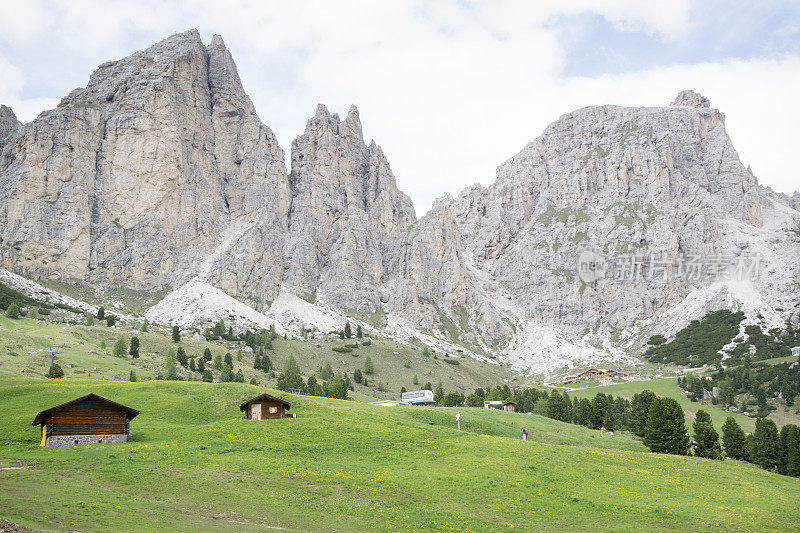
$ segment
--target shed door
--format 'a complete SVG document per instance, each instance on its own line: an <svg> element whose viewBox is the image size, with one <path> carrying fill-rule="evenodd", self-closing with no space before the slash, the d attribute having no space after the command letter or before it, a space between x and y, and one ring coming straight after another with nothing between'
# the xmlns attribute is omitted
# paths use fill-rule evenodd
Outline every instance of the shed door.
<svg viewBox="0 0 800 533"><path fill-rule="evenodd" d="M261 404L251 404L251 419L256 420L261 420Z"/></svg>

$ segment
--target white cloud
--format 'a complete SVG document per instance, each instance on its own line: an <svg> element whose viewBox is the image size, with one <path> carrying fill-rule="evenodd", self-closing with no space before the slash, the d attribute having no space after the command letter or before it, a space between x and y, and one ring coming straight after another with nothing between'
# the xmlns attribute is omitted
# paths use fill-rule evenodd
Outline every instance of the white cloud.
<svg viewBox="0 0 800 533"><path fill-rule="evenodd" d="M493 182L494 170L563 113L591 104L667 105L680 89L693 88L712 98L712 104L726 112L733 142L761 181L787 193L796 186L796 176L788 158L800 133L800 105L795 100L800 88L800 71L795 57L745 62L673 66L593 79L564 79L560 72L566 60L560 30L552 24L559 17L589 12L605 16L616 28L648 32L663 40L681 39L690 23L688 0L664 2L598 1L486 2L332 2L328 0L276 3L191 1L186 3L145 1L118 3L77 0L54 5L30 1L22 24L0 21L0 50L16 67L0 62L0 101L11 104L22 118L32 119L43 102L27 99L29 73L45 55L56 54L85 80L97 64L130 53L174 32L197 26L206 41L216 32L223 35L236 60L244 83L263 120L274 129L286 150L320 101L343 115L352 102L359 106L366 136L382 144L402 188L412 196L421 215L442 192L458 193L466 184ZM71 82L49 97L54 103L73 88ZM25 50L30 56L12 57L8 50Z"/></svg>

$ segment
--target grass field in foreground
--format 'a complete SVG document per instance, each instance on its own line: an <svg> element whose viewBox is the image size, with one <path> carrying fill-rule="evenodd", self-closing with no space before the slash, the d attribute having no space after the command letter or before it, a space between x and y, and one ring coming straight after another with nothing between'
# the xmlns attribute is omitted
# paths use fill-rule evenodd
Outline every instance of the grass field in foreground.
<svg viewBox="0 0 800 533"><path fill-rule="evenodd" d="M444 530L448 531L575 530L785 530L795 528L800 516L796 501L800 480L771 474L746 464L650 454L634 439L597 432L531 415L461 408L463 433L455 431L455 408L391 408L313 397L293 398L297 419L258 422L241 420L238 402L263 390L250 385L155 381L136 383L66 380L54 381L0 377L0 468L13 465L26 468L0 471L0 515L35 529L125 531L211 530L262 531L268 527L318 531ZM124 445L102 444L73 448L39 448L37 429L29 426L37 411L91 391L139 409L143 413L132 422L133 440ZM518 431L527 426L535 442L521 442Z"/></svg>

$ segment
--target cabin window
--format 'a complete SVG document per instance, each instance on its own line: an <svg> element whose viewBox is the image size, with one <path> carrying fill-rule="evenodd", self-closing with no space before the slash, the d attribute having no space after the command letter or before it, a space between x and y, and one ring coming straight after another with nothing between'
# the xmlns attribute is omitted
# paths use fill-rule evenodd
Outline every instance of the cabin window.
<svg viewBox="0 0 800 533"><path fill-rule="evenodd" d="M98 439L98 443L102 443L102 439Z"/></svg>
<svg viewBox="0 0 800 533"><path fill-rule="evenodd" d="M272 407L269 408L269 412L272 414L278 413L277 412L277 407L272 406Z"/></svg>

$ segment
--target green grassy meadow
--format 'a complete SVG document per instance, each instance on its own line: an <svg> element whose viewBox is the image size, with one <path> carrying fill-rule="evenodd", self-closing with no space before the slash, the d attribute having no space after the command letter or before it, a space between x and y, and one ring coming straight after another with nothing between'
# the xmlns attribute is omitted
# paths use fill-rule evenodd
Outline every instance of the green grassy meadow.
<svg viewBox="0 0 800 533"><path fill-rule="evenodd" d="M237 404L265 389L251 385L153 381L134 383L72 379L50 380L3 376L0 385L0 515L36 530L61 531L261 531L271 528L308 531L396 531L425 530L463 531L794 530L800 517L796 501L800 480L772 474L747 464L651 454L634 438L606 434L532 415L465 408L395 408L306 396L290 398L298 418L273 421L243 421ZM39 430L29 425L38 411L91 391L142 411L131 423L133 439L126 444L101 444L71 448L39 448ZM521 427L529 429L531 442L520 441ZM456 430L455 413L462 412L462 433Z"/></svg>

